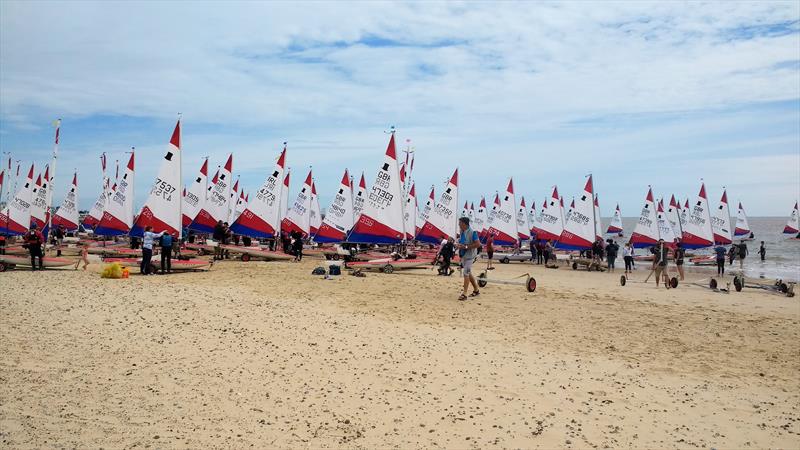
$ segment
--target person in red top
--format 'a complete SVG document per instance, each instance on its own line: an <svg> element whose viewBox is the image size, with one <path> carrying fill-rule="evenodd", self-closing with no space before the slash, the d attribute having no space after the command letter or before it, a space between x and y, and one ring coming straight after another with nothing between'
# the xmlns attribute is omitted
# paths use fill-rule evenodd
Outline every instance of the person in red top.
<svg viewBox="0 0 800 450"><path fill-rule="evenodd" d="M37 225L33 223L30 228L29 231L25 234L24 239L30 253L32 270L36 271L36 259L38 256L39 262L39 269L43 271L43 264L42 260L43 256L42 250L42 246L44 242L44 238L41 232L37 229Z"/></svg>

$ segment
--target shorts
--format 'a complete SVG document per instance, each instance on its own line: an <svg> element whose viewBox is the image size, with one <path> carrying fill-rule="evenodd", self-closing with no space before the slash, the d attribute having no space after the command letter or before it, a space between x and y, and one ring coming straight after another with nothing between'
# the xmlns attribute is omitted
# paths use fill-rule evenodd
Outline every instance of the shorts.
<svg viewBox="0 0 800 450"><path fill-rule="evenodd" d="M468 277L472 274L471 271L474 260L473 258L468 258L466 259L462 259L461 263L462 269L462 274L464 277Z"/></svg>
<svg viewBox="0 0 800 450"><path fill-rule="evenodd" d="M661 274L666 270L666 265L657 264L655 268L655 273L656 279L660 279Z"/></svg>
<svg viewBox="0 0 800 450"><path fill-rule="evenodd" d="M493 251L487 251L487 256L489 260L490 258L490 261L493 257Z"/></svg>

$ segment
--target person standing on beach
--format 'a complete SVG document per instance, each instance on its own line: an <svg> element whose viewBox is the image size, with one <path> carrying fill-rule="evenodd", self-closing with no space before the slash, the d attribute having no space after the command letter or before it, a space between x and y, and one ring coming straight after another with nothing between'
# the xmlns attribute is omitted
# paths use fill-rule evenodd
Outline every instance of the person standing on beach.
<svg viewBox="0 0 800 450"><path fill-rule="evenodd" d="M474 261L477 256L477 250L481 245L478 237L478 233L469 227L469 220L466 216L459 219L459 228L461 232L459 240L458 248L460 252L463 280L463 286L462 293L458 299L462 301L467 300L467 289L471 283L473 290L469 297L475 297L480 294L477 282L471 270Z"/></svg>
<svg viewBox="0 0 800 450"><path fill-rule="evenodd" d="M629 274L632 273L633 268L632 264L633 260L633 255L632 248L630 242L626 242L623 248L623 255L625 267L625 274Z"/></svg>
<svg viewBox="0 0 800 450"><path fill-rule="evenodd" d="M659 240L655 248L654 259L654 266L656 286L657 288L659 286L659 282L663 274L665 286L669 288L669 279L667 269L668 257L669 249L662 238Z"/></svg>
<svg viewBox="0 0 800 450"><path fill-rule="evenodd" d="M164 233L160 238L159 245L160 243L161 269L161 274L171 273L171 261L173 248L173 245L176 240L173 236L168 233Z"/></svg>
<svg viewBox="0 0 800 450"><path fill-rule="evenodd" d="M544 259L544 247L543 243L541 239L537 239L536 241L537 257L537 264L542 264Z"/></svg>
<svg viewBox="0 0 800 450"><path fill-rule="evenodd" d="M33 223L30 227L29 231L25 234L24 239L30 254L32 270L36 271L36 260L38 257L39 263L39 269L43 271L43 258L42 247L44 240L42 233L37 229L37 224Z"/></svg>
<svg viewBox="0 0 800 450"><path fill-rule="evenodd" d="M302 233L296 230L291 233L292 240L293 239L292 243L292 247L295 258L294 261L297 262L301 262L302 260L303 243L302 238Z"/></svg>
<svg viewBox="0 0 800 450"><path fill-rule="evenodd" d="M159 238L166 232L154 233L153 234L151 226L146 226L143 234L142 247L142 261L140 267L140 273L144 275L149 275L153 249L154 240Z"/></svg>
<svg viewBox="0 0 800 450"><path fill-rule="evenodd" d="M529 247L531 254L531 260L532 264L536 260L537 256L536 241L532 238L529 242Z"/></svg>
<svg viewBox="0 0 800 450"><path fill-rule="evenodd" d="M743 264L745 257L749 254L747 246L743 239L741 240L737 247L738 256L740 264L740 269L743 269Z"/></svg>
<svg viewBox="0 0 800 450"><path fill-rule="evenodd" d="M766 250L765 243L764 241L761 241L760 247L758 253L760 255L760 259L761 261L765 261Z"/></svg>
<svg viewBox="0 0 800 450"><path fill-rule="evenodd" d="M65 230L63 225L58 225L54 230L53 234L55 241L57 254L55 255L59 258L62 254L63 240L65 236Z"/></svg>
<svg viewBox="0 0 800 450"><path fill-rule="evenodd" d="M736 256L738 252L737 246L733 243L730 248L728 250L728 255L729 263L728 261L729 266L732 266Z"/></svg>
<svg viewBox="0 0 800 450"><path fill-rule="evenodd" d="M610 272L615 272L615 260L616 260L619 248L617 244L612 240L608 239L605 251L606 256L607 266Z"/></svg>
<svg viewBox="0 0 800 450"><path fill-rule="evenodd" d="M213 260L222 260L222 250L221 245L224 239L225 235L225 230L224 223L219 219L214 228L212 237L215 242L214 255Z"/></svg>
<svg viewBox="0 0 800 450"><path fill-rule="evenodd" d="M683 267L685 254L685 250L682 246L680 239L676 239L676 244L675 248L673 252L674 254L674 258L678 273L682 282L684 279L684 269Z"/></svg>
<svg viewBox="0 0 800 450"><path fill-rule="evenodd" d="M492 234L488 233L486 240L486 251L488 260L487 261L487 270L493 270L492 261L494 250L494 238Z"/></svg>
<svg viewBox="0 0 800 450"><path fill-rule="evenodd" d="M554 256L553 252L554 252L553 242L554 241L550 240L545 244L545 250L544 260L545 266L547 266L550 259L555 259Z"/></svg>
<svg viewBox="0 0 800 450"><path fill-rule="evenodd" d="M717 266L718 276L724 275L725 270L725 266L726 250L724 246L718 244L714 249L716 256L716 262Z"/></svg>

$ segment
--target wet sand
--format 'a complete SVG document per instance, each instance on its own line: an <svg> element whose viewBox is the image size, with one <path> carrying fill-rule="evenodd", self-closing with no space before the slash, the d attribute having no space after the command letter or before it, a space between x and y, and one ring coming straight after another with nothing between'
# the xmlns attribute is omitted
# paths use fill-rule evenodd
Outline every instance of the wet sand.
<svg viewBox="0 0 800 450"><path fill-rule="evenodd" d="M529 295L522 286L487 285L478 298L458 303L459 278L436 277L430 269L324 280L309 273L321 260L307 260L303 264L225 261L208 272L111 280L100 279L98 263L86 271L11 272L0 274L0 352L0 442L6 447L140 447L371 448L564 448L799 448L800 439L800 297L788 298L753 290L728 295L686 285L671 291L633 282L621 288L616 274L547 269L520 264L498 265L490 276L506 280L529 271L539 280L537 292ZM643 279L647 272L639 270L633 279Z"/></svg>

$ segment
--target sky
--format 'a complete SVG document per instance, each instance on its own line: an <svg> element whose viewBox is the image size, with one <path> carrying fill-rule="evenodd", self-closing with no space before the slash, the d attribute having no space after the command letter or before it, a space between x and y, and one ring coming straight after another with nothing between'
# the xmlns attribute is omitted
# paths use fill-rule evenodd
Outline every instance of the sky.
<svg viewBox="0 0 800 450"><path fill-rule="evenodd" d="M233 151L234 169L246 191L257 191L285 141L293 174L291 200L312 165L322 208L330 202L345 168L373 180L388 142L386 130L395 125L399 147L414 147L417 194L424 199L431 185L439 187L457 166L460 171L460 199L475 201L503 190L512 176L517 194L540 203L556 184L567 201L583 189L586 174L592 173L604 218L620 203L624 216L638 214L650 184L657 196L695 197L703 178L713 205L727 186L732 209L740 199L751 216L787 215L800 194L800 2L774 2L412 2L55 2L7 0L0 2L0 151L43 168L52 153L53 119L63 119L54 201L58 205L74 170L79 172L80 209L89 209L99 193L101 151L124 166L128 149L137 147L137 208L148 194L179 112L183 121L184 181L191 182L206 155L215 168Z"/></svg>

